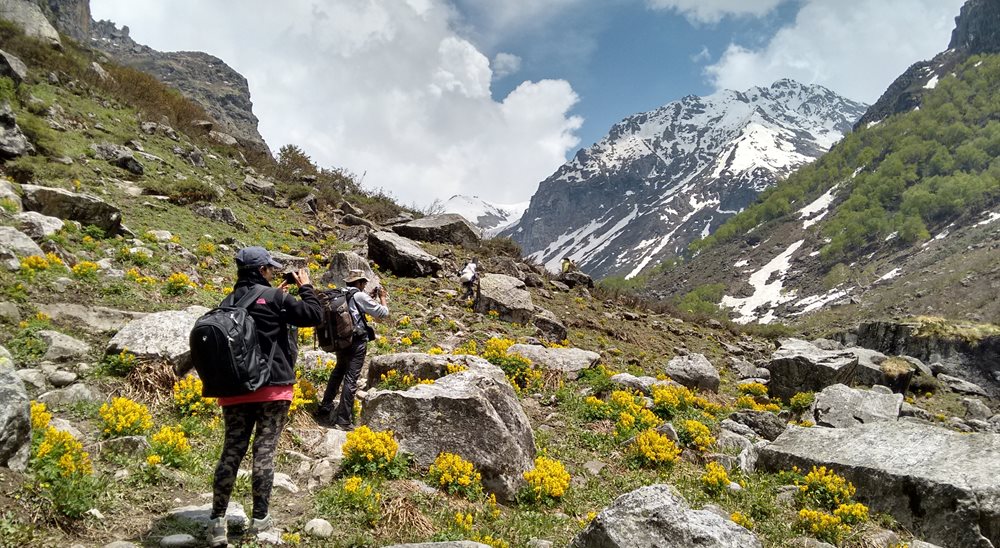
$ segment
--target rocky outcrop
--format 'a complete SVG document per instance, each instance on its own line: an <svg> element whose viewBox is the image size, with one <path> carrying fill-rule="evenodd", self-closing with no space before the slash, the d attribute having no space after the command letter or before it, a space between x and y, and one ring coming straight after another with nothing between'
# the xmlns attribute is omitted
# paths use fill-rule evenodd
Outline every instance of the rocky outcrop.
<svg viewBox="0 0 1000 548"><path fill-rule="evenodd" d="M526 324L531 322L535 314L535 307L523 281L501 274L481 274L479 285L479 296L475 304L475 311L485 314L494 311L499 314L499 318L505 321Z"/></svg>
<svg viewBox="0 0 1000 548"><path fill-rule="evenodd" d="M123 146L107 143L91 144L90 149L98 159L104 160L113 165L123 169L135 175L143 175L144 171L144 167L134 156L133 151Z"/></svg>
<svg viewBox="0 0 1000 548"><path fill-rule="evenodd" d="M325 286L332 283L338 287L346 287L345 279L349 274L351 270L361 270L368 279L366 290L370 292L375 288L381 285L380 277L375 273L369 265L368 261L353 251L340 251L330 257L328 270L319 278L320 286Z"/></svg>
<svg viewBox="0 0 1000 548"><path fill-rule="evenodd" d="M442 265L439 259L426 252L415 242L392 232L376 231L369 234L368 239L368 257L377 264L399 276L410 277L420 277L433 275L442 269Z"/></svg>
<svg viewBox="0 0 1000 548"><path fill-rule="evenodd" d="M33 153L35 151L34 147L28 140L16 123L16 119L10 106L6 101L0 107L0 159L9 159Z"/></svg>
<svg viewBox="0 0 1000 548"><path fill-rule="evenodd" d="M393 430L402 450L411 453L419 466L427 468L442 451L455 453L472 462L481 474L484 488L502 500L513 500L517 492L524 484L523 473L532 469L536 450L531 427L513 389L500 369L480 358L469 358L467 370L439 378L432 384L417 385L405 391L375 391L371 393L362 408L361 422L377 430Z"/></svg>
<svg viewBox="0 0 1000 548"><path fill-rule="evenodd" d="M719 372L706 357L700 354L692 354L685 356L676 356L669 361L665 368L665 373L673 380L686 387L701 390L705 390L714 392L718 391L720 380Z"/></svg>
<svg viewBox="0 0 1000 548"><path fill-rule="evenodd" d="M28 460L31 438L31 430L30 399L22 381L15 373L15 368L9 353L0 346L0 466L21 470L25 468Z"/></svg>
<svg viewBox="0 0 1000 548"><path fill-rule="evenodd" d="M890 514L908 530L927 540L941 545L985 548L1000 546L1000 491L996 479L1000 473L1000 436L991 434L963 434L935 426L900 421L896 422L877 422L846 429L792 427L775 441L760 450L759 465L771 471L787 470L795 466L807 470L813 466L827 466L853 483L857 489L856 498L877 511Z"/></svg>
<svg viewBox="0 0 1000 548"><path fill-rule="evenodd" d="M216 221L224 223L243 231L247 229L246 225L239 221L232 210L228 207L220 208L210 205L201 205L191 208L194 214Z"/></svg>
<svg viewBox="0 0 1000 548"><path fill-rule="evenodd" d="M729 417L729 421L742 425L750 429L755 435L768 440L774 440L784 433L787 427L787 423L782 419L773 413L765 411L743 410L732 413Z"/></svg>
<svg viewBox="0 0 1000 548"><path fill-rule="evenodd" d="M507 353L520 355L532 361L535 366L542 369L561 373L564 378L571 380L576 379L582 371L595 366L600 361L601 355L595 352L574 348L549 348L538 345L516 344L508 348Z"/></svg>
<svg viewBox="0 0 1000 548"><path fill-rule="evenodd" d="M193 306L184 310L159 312L150 314L129 322L109 341L106 353L117 353L126 350L140 359L161 360L171 364L181 363L190 355L189 336L196 320L209 309L198 306Z"/></svg>
<svg viewBox="0 0 1000 548"><path fill-rule="evenodd" d="M799 392L817 391L834 384L852 384L859 359L853 353L842 351L825 351L806 341L795 339L782 339L780 343L780 347L772 356L767 368L771 374L769 389L770 394L777 397L787 399Z"/></svg>
<svg viewBox="0 0 1000 548"><path fill-rule="evenodd" d="M571 288L579 286L591 289L594 287L594 281L589 275L577 270L572 270L563 273L556 279Z"/></svg>
<svg viewBox="0 0 1000 548"><path fill-rule="evenodd" d="M482 239L480 231L461 215L450 213L433 215L402 224L392 226L392 230L398 234L419 241L439 243L447 243L472 247L476 246Z"/></svg>
<svg viewBox="0 0 1000 548"><path fill-rule="evenodd" d="M619 497L608 507L603 510L570 543L570 548L758 548L762 546L759 540L749 531L711 511L691 509L687 502L671 486L664 484L655 484L643 487Z"/></svg>
<svg viewBox="0 0 1000 548"><path fill-rule="evenodd" d="M0 18L14 23L21 27L25 35L42 41L56 48L62 47L58 32L50 23L38 5L28 0L0 0Z"/></svg>
<svg viewBox="0 0 1000 548"><path fill-rule="evenodd" d="M11 78L17 86L26 79L28 74L27 68L21 60L16 56L0 49L0 76Z"/></svg>
<svg viewBox="0 0 1000 548"><path fill-rule="evenodd" d="M65 223L60 219L44 215L37 212L32 211L15 214L14 218L23 232L32 239L38 242L43 242L60 231L64 227Z"/></svg>
<svg viewBox="0 0 1000 548"><path fill-rule="evenodd" d="M44 253L37 243L23 233L12 227L0 226L0 259L7 263L8 261L15 271L19 266L19 259L34 255L42 256Z"/></svg>
<svg viewBox="0 0 1000 548"><path fill-rule="evenodd" d="M904 395L871 390L861 390L853 389L841 384L837 384L828 387L816 394L810 413L810 418L816 425L837 428L846 428L879 421L894 421L898 419Z"/></svg>
<svg viewBox="0 0 1000 548"><path fill-rule="evenodd" d="M37 211L45 215L79 222L84 225L93 225L99 227L108 235L115 235L121 232L122 215L119 209L98 197L88 194L76 193L57 188L32 185L22 185L24 209L32 211Z"/></svg>
<svg viewBox="0 0 1000 548"><path fill-rule="evenodd" d="M455 365L467 367L471 361L477 361L476 356L443 354L431 355L423 353L395 353L371 357L368 364L367 386L372 387L377 385L381 376L394 369L402 375L412 375L415 379L428 380L433 380L447 375L448 365Z"/></svg>

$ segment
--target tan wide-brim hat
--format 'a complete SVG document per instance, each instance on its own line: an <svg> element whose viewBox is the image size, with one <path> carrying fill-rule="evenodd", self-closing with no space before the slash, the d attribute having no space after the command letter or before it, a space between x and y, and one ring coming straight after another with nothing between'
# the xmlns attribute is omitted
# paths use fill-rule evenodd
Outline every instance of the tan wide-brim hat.
<svg viewBox="0 0 1000 548"><path fill-rule="evenodd" d="M355 269L356 270L350 270L347 277L345 279L345 284L350 284L358 281L363 280L367 282L369 280L365 275L363 271Z"/></svg>

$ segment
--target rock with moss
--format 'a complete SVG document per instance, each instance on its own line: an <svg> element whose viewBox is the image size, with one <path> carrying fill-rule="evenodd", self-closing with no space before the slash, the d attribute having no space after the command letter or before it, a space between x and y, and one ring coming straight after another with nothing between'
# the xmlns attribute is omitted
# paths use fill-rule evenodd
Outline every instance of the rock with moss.
<svg viewBox="0 0 1000 548"><path fill-rule="evenodd" d="M419 467L426 468L430 466L441 452L454 453L473 463L481 474L484 488L504 501L511 501L525 484L523 473L533 468L536 451L533 431L513 388L499 368L480 358L469 357L465 360L466 370L440 377L433 384L419 384L404 391L373 390L362 407L361 422L375 430L393 430L401 450L411 454ZM435 368L440 358L436 356L429 356L425 359Z"/></svg>
<svg viewBox="0 0 1000 548"><path fill-rule="evenodd" d="M671 485L655 484L642 487L619 497L608 507L603 510L569 543L571 548L757 548L763 546L754 534L730 520L708 510L693 510Z"/></svg>
<svg viewBox="0 0 1000 548"><path fill-rule="evenodd" d="M485 314L495 311L501 320L529 325L535 315L535 307L531 299L531 295L525 288L524 282L513 277L500 274L481 274L479 285L479 297L475 304L475 311Z"/></svg>
<svg viewBox="0 0 1000 548"><path fill-rule="evenodd" d="M432 215L405 223L392 226L393 231L405 237L426 242L455 244L470 247L478 245L482 238L480 231L461 215L453 213L447 213L436 215Z"/></svg>
<svg viewBox="0 0 1000 548"><path fill-rule="evenodd" d="M539 345L515 344L508 348L507 354L518 354L532 361L536 367L546 370L560 373L565 379L574 380L579 376L580 372L595 366L600 361L601 357L599 353L575 348L549 348Z"/></svg>
<svg viewBox="0 0 1000 548"><path fill-rule="evenodd" d="M442 269L442 264L440 260L422 249L416 242L392 232L382 231L373 231L368 236L368 257L377 264L399 276L410 277L421 277L434 275Z"/></svg>
<svg viewBox="0 0 1000 548"><path fill-rule="evenodd" d="M857 487L856 499L870 506L873 510L890 514L906 529L930 541L948 546L988 547L1000 545L1000 489L996 479L1000 474L1000 435L975 433L963 434L944 428L905 421L891 422L882 421L845 429L792 427L773 442L760 450L759 466L771 471L788 470L795 466L807 471L813 466L828 466Z"/></svg>
<svg viewBox="0 0 1000 548"><path fill-rule="evenodd" d="M568 331L564 323L555 314L548 310L536 306L534 317L532 319L532 323L539 331L541 337L552 342L561 342L567 339L568 335ZM527 281L524 282L527 286Z"/></svg>
<svg viewBox="0 0 1000 548"><path fill-rule="evenodd" d="M860 390L837 384L826 388L815 395L815 400L809 412L812 421L819 426L838 428L846 428L879 421L897 421L903 401L903 394L887 394L871 390Z"/></svg>
<svg viewBox="0 0 1000 548"><path fill-rule="evenodd" d="M101 229L108 235L115 235L121 233L122 223L122 215L120 209L97 197L89 194L77 193L58 188L29 185L22 185L24 209L32 211L36 211L45 215L76 221L84 225L93 225Z"/></svg>
<svg viewBox="0 0 1000 548"><path fill-rule="evenodd" d="M787 399L800 392L817 391L834 384L850 385L853 381L858 364L858 357L851 352L823 350L806 341L797 339L781 339L779 348L772 356L767 368L771 374L769 389L771 396Z"/></svg>

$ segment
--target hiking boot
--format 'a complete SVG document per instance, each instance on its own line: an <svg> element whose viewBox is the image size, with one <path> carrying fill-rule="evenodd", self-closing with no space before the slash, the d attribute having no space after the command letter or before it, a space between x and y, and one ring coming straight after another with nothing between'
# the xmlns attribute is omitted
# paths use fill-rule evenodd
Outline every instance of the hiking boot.
<svg viewBox="0 0 1000 548"><path fill-rule="evenodd" d="M227 518L224 516L210 520L206 535L206 540L209 547L222 547L228 545L227 528Z"/></svg>
<svg viewBox="0 0 1000 548"><path fill-rule="evenodd" d="M333 424L333 428L343 431L348 432L350 432L354 430L354 425L352 424L338 424Z"/></svg>
<svg viewBox="0 0 1000 548"><path fill-rule="evenodd" d="M315 421L319 424L331 423L331 418L332 408L324 408L320 407L313 411L312 415Z"/></svg>
<svg viewBox="0 0 1000 548"><path fill-rule="evenodd" d="M248 532L252 534L269 530L272 526L272 519L269 513L268 515L261 519L254 518Z"/></svg>

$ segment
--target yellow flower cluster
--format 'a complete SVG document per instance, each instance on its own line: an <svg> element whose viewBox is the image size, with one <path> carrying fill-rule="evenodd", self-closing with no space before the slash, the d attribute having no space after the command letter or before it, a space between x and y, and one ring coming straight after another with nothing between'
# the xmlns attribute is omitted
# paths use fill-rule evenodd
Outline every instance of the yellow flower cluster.
<svg viewBox="0 0 1000 548"><path fill-rule="evenodd" d="M33 274L34 272L48 270L52 265L45 256L32 255L22 259L20 263L20 267L29 274Z"/></svg>
<svg viewBox="0 0 1000 548"><path fill-rule="evenodd" d="M457 526L461 529L467 531L471 530L473 526L474 520L473 513L456 512L454 520Z"/></svg>
<svg viewBox="0 0 1000 548"><path fill-rule="evenodd" d="M658 384L653 386L651 390L655 413L667 419L674 416L679 412L690 409L699 409L712 414L716 414L720 411L721 407L694 393L688 388L683 386L667 385Z"/></svg>
<svg viewBox="0 0 1000 548"><path fill-rule="evenodd" d="M296 371L296 377L297 381L293 386L293 397L289 409L289 416L295 412L316 401L317 389L309 379L302 377L301 371Z"/></svg>
<svg viewBox="0 0 1000 548"><path fill-rule="evenodd" d="M850 527L844 524L840 518L826 512L808 509L801 509L798 514L799 526L806 532L825 542L838 544L843 537L850 533Z"/></svg>
<svg viewBox="0 0 1000 548"><path fill-rule="evenodd" d="M394 438L392 431L372 431L368 426L362 426L348 433L346 441L343 447L344 467L349 470L358 469L371 473L375 473L391 465L396 456L398 449L398 444Z"/></svg>
<svg viewBox="0 0 1000 548"><path fill-rule="evenodd" d="M404 315L397 321L397 325L401 327L406 327L410 325L411 323L411 319L409 315Z"/></svg>
<svg viewBox="0 0 1000 548"><path fill-rule="evenodd" d="M311 327L302 327L298 329L298 341L300 345L305 345L310 343L313 341L315 333L315 328Z"/></svg>
<svg viewBox="0 0 1000 548"><path fill-rule="evenodd" d="M214 255L216 251L216 247L213 243L209 242L202 242L197 246L196 251L199 256L209 256Z"/></svg>
<svg viewBox="0 0 1000 548"><path fill-rule="evenodd" d="M500 313L496 310L489 310L488 312L488 316L492 319L498 319L500 315Z"/></svg>
<svg viewBox="0 0 1000 548"><path fill-rule="evenodd" d="M815 397L813 392L799 392L790 398L789 402L789 406L792 411L801 413L808 409L813 404Z"/></svg>
<svg viewBox="0 0 1000 548"><path fill-rule="evenodd" d="M144 434L153 427L152 416L146 406L123 397L115 397L110 404L104 403L99 410L99 415L103 422L102 433L108 437Z"/></svg>
<svg viewBox="0 0 1000 548"><path fill-rule="evenodd" d="M468 370L467 366L463 364L453 363L449 363L446 367L446 374L448 375L457 373Z"/></svg>
<svg viewBox="0 0 1000 548"><path fill-rule="evenodd" d="M712 435L708 427L699 421L691 419L687 419L680 422L678 433L679 438L686 444L702 452L706 451L714 445L716 440Z"/></svg>
<svg viewBox="0 0 1000 548"><path fill-rule="evenodd" d="M79 278L89 279L95 277L99 269L98 264L90 261L81 261L72 267L72 273Z"/></svg>
<svg viewBox="0 0 1000 548"><path fill-rule="evenodd" d="M566 492L570 484L570 475L565 469L562 463L557 460L542 456L535 458L535 468L523 474L528 486L530 495L533 499L538 501L561 498Z"/></svg>
<svg viewBox="0 0 1000 548"><path fill-rule="evenodd" d="M754 521L748 516L740 512L733 512L730 517L731 520L738 525L745 528L749 530L753 529L755 525Z"/></svg>
<svg viewBox="0 0 1000 548"><path fill-rule="evenodd" d="M301 542L301 535L298 533L284 532L286 533L282 533L281 538L282 542L292 545L299 545Z"/></svg>
<svg viewBox="0 0 1000 548"><path fill-rule="evenodd" d="M97 241L92 237L86 234L81 240L82 245L89 250L95 250L99 245Z"/></svg>
<svg viewBox="0 0 1000 548"><path fill-rule="evenodd" d="M217 400L213 398L206 398L202 396L203 384L199 378L193 375L188 375L176 382L173 387L173 398L175 405L181 414L187 416L212 416L218 411Z"/></svg>
<svg viewBox="0 0 1000 548"><path fill-rule="evenodd" d="M644 430L657 427L661 425L663 421L651 411L643 407L633 411L624 411L620 413L616 425L616 431L619 437L626 437L633 432L637 430Z"/></svg>
<svg viewBox="0 0 1000 548"><path fill-rule="evenodd" d="M356 476L351 476L346 479L342 486L343 495L342 500L346 507L358 510L362 510L367 514L367 519L370 523L374 523L378 518L381 498L381 493L375 491L374 487L360 477Z"/></svg>
<svg viewBox="0 0 1000 548"><path fill-rule="evenodd" d="M508 349L517 342L512 339L506 338L497 338L493 337L486 341L485 347L482 353L482 357L488 360L492 358L506 358Z"/></svg>
<svg viewBox="0 0 1000 548"><path fill-rule="evenodd" d="M470 340L464 344L460 345L454 349L451 353L454 355L478 355L478 343L474 340Z"/></svg>
<svg viewBox="0 0 1000 548"><path fill-rule="evenodd" d="M429 469L429 478L431 482L451 494L459 494L470 498L482 492L481 474L477 472L474 465L457 454L441 452Z"/></svg>
<svg viewBox="0 0 1000 548"><path fill-rule="evenodd" d="M35 452L35 458L39 466L44 467L54 464L60 477L65 478L93 475L93 469L88 453L83 450L83 445L68 432L61 431L52 426L48 426Z"/></svg>
<svg viewBox="0 0 1000 548"><path fill-rule="evenodd" d="M738 390L741 394L758 397L764 397L768 395L768 390L766 386L758 382L750 382L739 386Z"/></svg>
<svg viewBox="0 0 1000 548"><path fill-rule="evenodd" d="M408 338L412 340L415 343L422 341L423 336L420 330L414 330L409 334Z"/></svg>
<svg viewBox="0 0 1000 548"><path fill-rule="evenodd" d="M716 462L709 462L706 466L706 470L700 479L703 487L709 494L718 494L724 491L729 485L731 481L725 468L720 464Z"/></svg>
<svg viewBox="0 0 1000 548"><path fill-rule="evenodd" d="M148 466L155 467L163 462L162 456L155 454L151 454L146 457L146 462Z"/></svg>
<svg viewBox="0 0 1000 548"><path fill-rule="evenodd" d="M314 273L320 271L321 267L318 263L314 262L309 262L307 266L310 272Z"/></svg>
<svg viewBox="0 0 1000 548"><path fill-rule="evenodd" d="M479 536L481 535L474 535L471 539L475 542L489 546L492 548L508 548L510 547L509 543L498 537L494 537L491 535Z"/></svg>
<svg viewBox="0 0 1000 548"><path fill-rule="evenodd" d="M47 412L46 404L33 401L30 404L30 410L32 430L41 431L47 428L52 418L52 414Z"/></svg>
<svg viewBox="0 0 1000 548"><path fill-rule="evenodd" d="M401 374L398 370L392 369L380 375L380 386L385 389L392 390L405 390L423 382L418 380L413 374Z"/></svg>
<svg viewBox="0 0 1000 548"><path fill-rule="evenodd" d="M167 279L164 286L164 290L167 294L176 295L182 294L189 290L197 288L197 284L194 283L187 274L179 272L170 275Z"/></svg>
<svg viewBox="0 0 1000 548"><path fill-rule="evenodd" d="M853 484L824 466L818 467L813 466L811 470L799 483L799 498L804 502L811 502L821 507L832 510L841 505L846 503L854 496L856 489Z"/></svg>
<svg viewBox="0 0 1000 548"><path fill-rule="evenodd" d="M440 355L444 354L444 350L437 346L433 346L435 347L431 347L428 351L428 354L433 355Z"/></svg>
<svg viewBox="0 0 1000 548"><path fill-rule="evenodd" d="M854 524L863 522L868 520L869 516L869 511L868 507L861 503L845 503L837 507L833 512L835 516L840 518L845 524Z"/></svg>
<svg viewBox="0 0 1000 548"><path fill-rule="evenodd" d="M400 343L404 346L411 346L414 344L413 340L409 337L402 337L400 341Z"/></svg>
<svg viewBox="0 0 1000 548"><path fill-rule="evenodd" d="M740 409L747 409L757 411L779 412L782 408L775 403L769 402L765 403L761 403L752 395L745 394L738 397L735 402L735 406Z"/></svg>
<svg viewBox="0 0 1000 548"><path fill-rule="evenodd" d="M151 286L156 284L156 279L152 277L143 275L139 272L138 268L133 267L126 271L125 275L126 279L132 280L139 285L144 286Z"/></svg>
<svg viewBox="0 0 1000 548"><path fill-rule="evenodd" d="M657 466L674 464L678 459L681 451L671 439L653 429L648 429L639 433L630 449L631 454L641 465Z"/></svg>
<svg viewBox="0 0 1000 548"><path fill-rule="evenodd" d="M161 457L161 462L174 467L181 466L191 451L191 446L186 436L180 427L163 426L159 431L152 435L150 440L151 446L151 453Z"/></svg>

